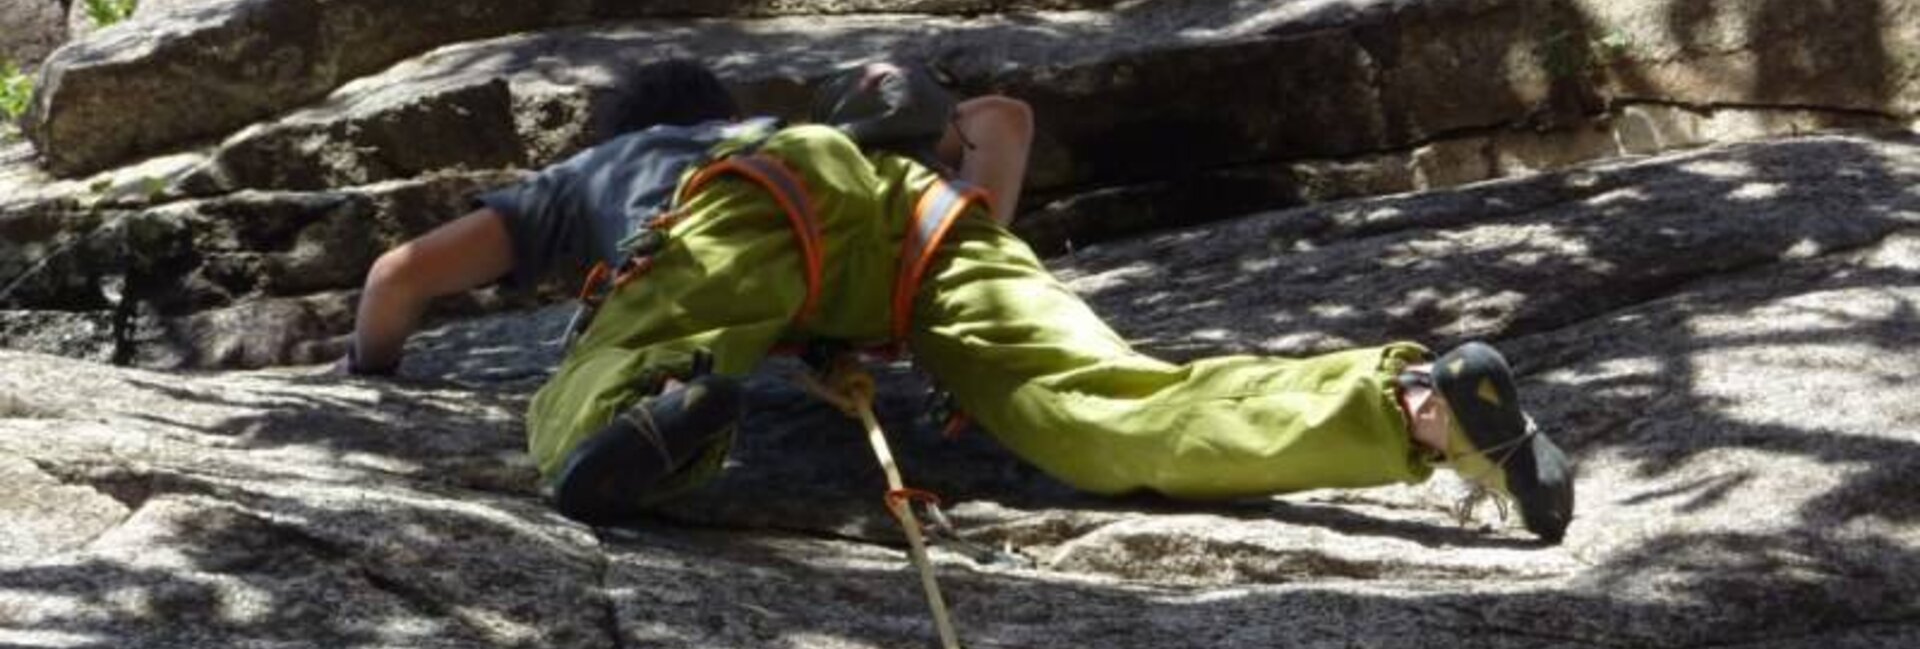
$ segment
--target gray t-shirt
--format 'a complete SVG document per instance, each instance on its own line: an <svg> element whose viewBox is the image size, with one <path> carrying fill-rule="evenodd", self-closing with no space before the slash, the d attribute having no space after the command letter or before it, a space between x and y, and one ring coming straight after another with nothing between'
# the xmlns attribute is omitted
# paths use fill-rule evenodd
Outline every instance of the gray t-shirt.
<svg viewBox="0 0 1920 649"><path fill-rule="evenodd" d="M700 163L721 142L773 132L778 122L768 117L737 122L709 122L693 126L659 126L611 139L544 169L528 181L480 194L475 202L505 215L514 257L514 268L501 282L512 289L531 289L552 271L583 270L600 261L616 268L626 257L618 244L669 208L680 177L689 166Z"/></svg>

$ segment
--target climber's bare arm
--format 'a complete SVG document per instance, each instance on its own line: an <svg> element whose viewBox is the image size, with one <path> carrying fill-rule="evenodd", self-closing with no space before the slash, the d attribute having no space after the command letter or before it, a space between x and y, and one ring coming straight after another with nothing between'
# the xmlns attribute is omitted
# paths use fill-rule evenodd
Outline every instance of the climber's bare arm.
<svg viewBox="0 0 1920 649"><path fill-rule="evenodd" d="M383 254L370 269L357 311L354 336L356 367L377 371L391 368L399 362L402 346L414 330L428 303L434 298L475 288L496 281L512 269L513 253L505 220L500 213L484 208L469 213Z"/></svg>
<svg viewBox="0 0 1920 649"><path fill-rule="evenodd" d="M1034 128L1031 109L1025 102L1004 96L982 96L958 104L956 118L939 145L938 153L944 162L959 169L961 178L987 189L994 198L994 219L1007 225L1015 214L1027 166Z"/></svg>

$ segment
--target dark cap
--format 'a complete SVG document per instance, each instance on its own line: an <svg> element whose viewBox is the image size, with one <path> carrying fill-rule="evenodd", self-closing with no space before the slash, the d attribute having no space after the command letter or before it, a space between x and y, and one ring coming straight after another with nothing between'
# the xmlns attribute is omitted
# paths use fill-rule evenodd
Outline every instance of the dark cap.
<svg viewBox="0 0 1920 649"><path fill-rule="evenodd" d="M916 156L930 153L939 142L952 118L956 100L938 81L930 69L918 64L877 62L850 69L829 79L816 90L811 120L839 128L862 147L890 150Z"/></svg>

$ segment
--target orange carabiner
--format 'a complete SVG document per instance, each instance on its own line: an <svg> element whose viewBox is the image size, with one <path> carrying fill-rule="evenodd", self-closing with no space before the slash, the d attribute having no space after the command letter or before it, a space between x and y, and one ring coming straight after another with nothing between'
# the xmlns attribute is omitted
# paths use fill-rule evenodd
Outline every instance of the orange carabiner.
<svg viewBox="0 0 1920 649"><path fill-rule="evenodd" d="M605 282L610 272L608 265L603 261L598 261L589 271L578 296L581 301L589 303L595 303L599 302L598 291L601 284Z"/></svg>

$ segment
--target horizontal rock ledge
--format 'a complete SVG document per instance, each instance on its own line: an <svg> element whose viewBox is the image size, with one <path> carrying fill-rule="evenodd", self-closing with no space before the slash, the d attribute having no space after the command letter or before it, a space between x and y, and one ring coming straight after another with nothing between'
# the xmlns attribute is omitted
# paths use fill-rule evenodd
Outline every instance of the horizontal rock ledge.
<svg viewBox="0 0 1920 649"><path fill-rule="evenodd" d="M893 52L948 63L968 91L1001 90L1037 103L1046 147L1064 147L1072 164L1036 166L1037 184L1154 175L1171 164L1138 151L1180 150L1202 165L1281 151L1314 156L1343 155L1417 141L1455 128L1590 114L1613 95L1689 103L1820 106L1895 114L1912 113L1916 94L1899 53L1913 35L1879 25L1877 10L1849 9L1834 16L1772 7L1668 11L1669 0L1631 2L1399 1L1329 0L1279 8L1215 1L969 18L915 15L655 22L463 46L457 65L420 63L421 76L382 72L383 95L421 95L512 78L514 117L471 122L492 128L521 118L576 132L592 112L591 99L554 99L604 86L609 69L677 51L714 61L764 109L791 114L805 105L798 84L848 61ZM537 10L434 11L435 21L377 19L410 6L384 3L378 11L299 0L254 0L178 13L140 29L112 30L63 50L48 66L28 131L56 174L73 175L225 134L316 100L336 87L432 47L516 31L545 29L558 13ZM578 144L578 134L562 133L518 147L531 165ZM1792 45L1830 19L1843 35L1796 53ZM1689 40L1671 35L1666 20L1712 24L1710 34ZM267 24L325 26L255 38L253 28ZM146 98L144 110L122 116L113 102L130 95ZM335 114L365 98L349 93L326 103ZM1163 100L1175 96L1210 97L1205 107ZM1909 10L1899 1L1886 14Z"/></svg>
<svg viewBox="0 0 1920 649"><path fill-rule="evenodd" d="M1893 116L1847 111L1758 106L1722 107L1622 102L1588 121L1542 130L1511 125L1463 131L1410 148L1335 159L1285 159L1196 171L1151 182L1095 188L1073 187L1035 191L1013 228L1042 255L1059 255L1089 245L1244 216L1248 214L1343 199L1445 189L1493 179L1520 177L1625 157L1646 156L1711 145L1803 136L1823 132L1881 133L1893 136L1912 132L1910 125Z"/></svg>
<svg viewBox="0 0 1920 649"><path fill-rule="evenodd" d="M130 158L154 154L188 142L216 136L315 99L343 83L440 45L585 22L664 16L750 16L901 11L935 14L974 14L1014 10L1106 7L1112 0L919 0L903 4L870 0L800 0L772 3L729 0L722 2L602 3L568 0L503 3L463 0L457 3L412 1L235 0L184 4L166 12L147 12L60 49L45 61L26 131L45 156L49 169L62 176L90 173ZM142 110L122 115L116 106L130 97L138 97Z"/></svg>

